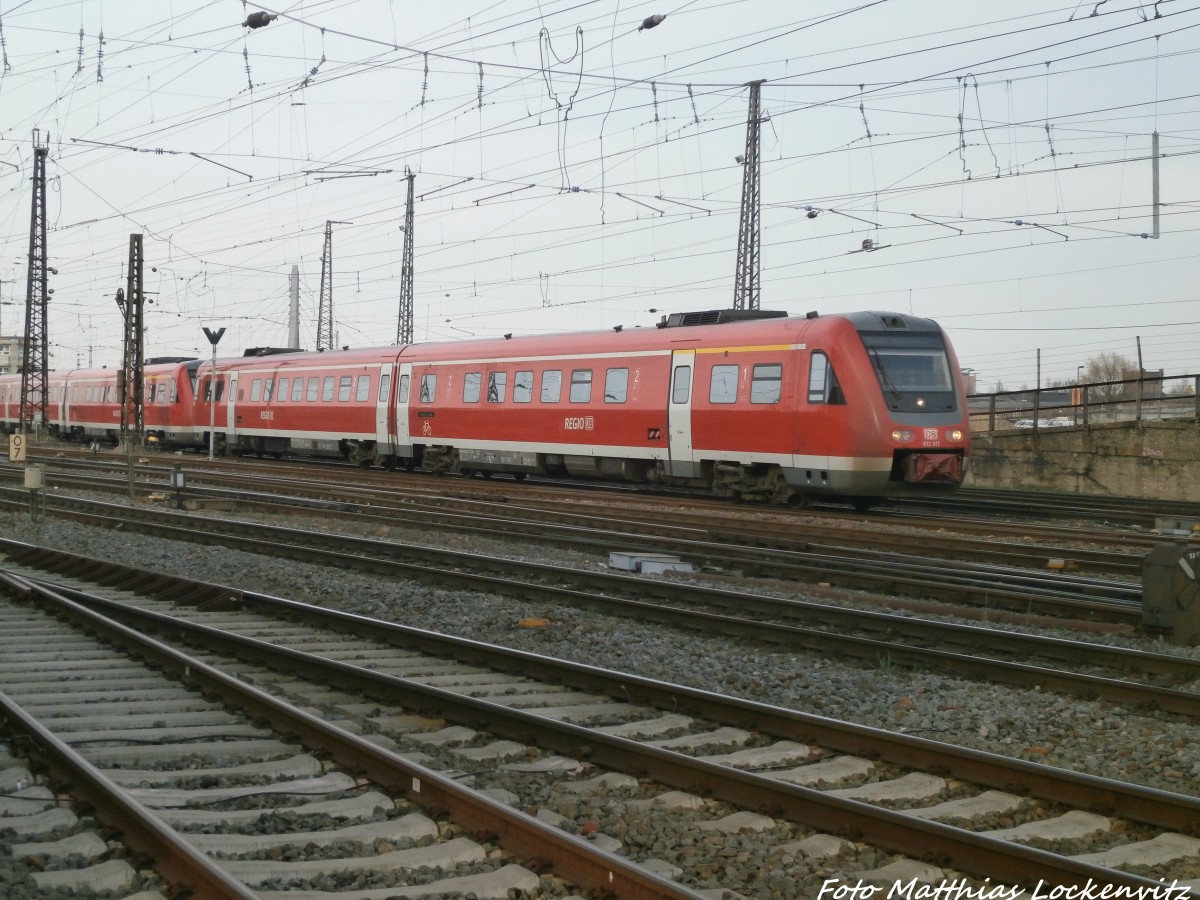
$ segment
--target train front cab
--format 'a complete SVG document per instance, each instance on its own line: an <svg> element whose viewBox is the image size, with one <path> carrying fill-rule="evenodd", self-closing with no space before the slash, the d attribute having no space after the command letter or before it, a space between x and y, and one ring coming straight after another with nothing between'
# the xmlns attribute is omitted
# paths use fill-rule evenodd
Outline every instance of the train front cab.
<svg viewBox="0 0 1200 900"><path fill-rule="evenodd" d="M873 393L879 400L878 431L889 444L891 460L884 482L875 493L882 496L910 496L957 489L964 479L969 452L969 423L957 361L940 327L932 321L911 316L882 313L859 313L848 316L858 331L874 380Z"/></svg>

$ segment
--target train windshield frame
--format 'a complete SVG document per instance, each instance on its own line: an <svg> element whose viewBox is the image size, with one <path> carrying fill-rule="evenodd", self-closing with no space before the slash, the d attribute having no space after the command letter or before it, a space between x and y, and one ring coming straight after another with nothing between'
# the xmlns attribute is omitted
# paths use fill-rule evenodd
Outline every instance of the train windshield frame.
<svg viewBox="0 0 1200 900"><path fill-rule="evenodd" d="M860 336L889 409L901 412L937 412L956 411L958 406L954 376L942 336L939 332L909 332L905 333L862 331Z"/></svg>

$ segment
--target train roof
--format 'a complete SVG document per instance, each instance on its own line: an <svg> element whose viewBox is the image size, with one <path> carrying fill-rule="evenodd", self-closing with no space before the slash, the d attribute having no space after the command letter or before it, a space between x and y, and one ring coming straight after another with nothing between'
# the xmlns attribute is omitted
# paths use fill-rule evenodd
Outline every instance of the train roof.
<svg viewBox="0 0 1200 900"><path fill-rule="evenodd" d="M668 348L674 345L712 346L728 342L795 341L803 328L811 327L813 317L790 317L785 312L757 311L715 311L693 314L677 314L653 326L633 328L615 325L612 329L524 336L506 335L502 337L417 343L406 345L296 353L257 358L227 357L217 360L221 368L266 368L283 370L292 367L319 365L367 365L389 360L421 359L425 360L494 359L643 351Z"/></svg>

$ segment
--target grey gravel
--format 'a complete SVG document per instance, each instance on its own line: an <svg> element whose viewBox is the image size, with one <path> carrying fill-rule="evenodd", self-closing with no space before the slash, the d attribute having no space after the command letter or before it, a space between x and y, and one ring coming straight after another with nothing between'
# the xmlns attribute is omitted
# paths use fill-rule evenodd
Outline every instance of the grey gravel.
<svg viewBox="0 0 1200 900"><path fill-rule="evenodd" d="M327 606L420 628L425 628L905 733L1188 794L1200 783L1200 729L1165 715L1143 714L1110 704L896 668L885 659L873 666L811 652L802 654L763 647L734 638L705 637L689 631L634 622L564 606L435 587L249 554L227 547L214 548L83 526L47 518L33 524L25 513L0 512L0 535L110 560ZM603 569L605 557L520 543L407 531L399 526L386 535L373 528L370 536L559 564L579 569ZM828 591L797 584L796 598L854 605L854 596L846 593L832 601ZM1085 636L1081 638L1128 646L1174 650L1138 636ZM316 531L348 529L341 521L286 519L287 524ZM521 618L548 618L544 628L520 627Z"/></svg>

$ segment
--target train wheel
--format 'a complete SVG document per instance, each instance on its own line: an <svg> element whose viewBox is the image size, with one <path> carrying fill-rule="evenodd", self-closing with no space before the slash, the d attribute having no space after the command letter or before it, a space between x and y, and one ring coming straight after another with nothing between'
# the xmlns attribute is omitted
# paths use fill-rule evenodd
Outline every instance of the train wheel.
<svg viewBox="0 0 1200 900"><path fill-rule="evenodd" d="M791 508L797 509L806 508L812 505L811 497L798 493L793 493L787 500L787 505Z"/></svg>
<svg viewBox="0 0 1200 900"><path fill-rule="evenodd" d="M472 478L476 474L474 469L468 468L462 468L459 473L465 478Z"/></svg>
<svg viewBox="0 0 1200 900"><path fill-rule="evenodd" d="M854 509L860 512L866 512L878 505L879 501L875 498L861 497L856 497L851 500Z"/></svg>
<svg viewBox="0 0 1200 900"><path fill-rule="evenodd" d="M397 466L397 457L394 455L390 455L385 458L384 467L385 471L392 472L396 470Z"/></svg>
<svg viewBox="0 0 1200 900"><path fill-rule="evenodd" d="M513 475L515 481L519 483L525 481L528 473L518 472Z"/></svg>

